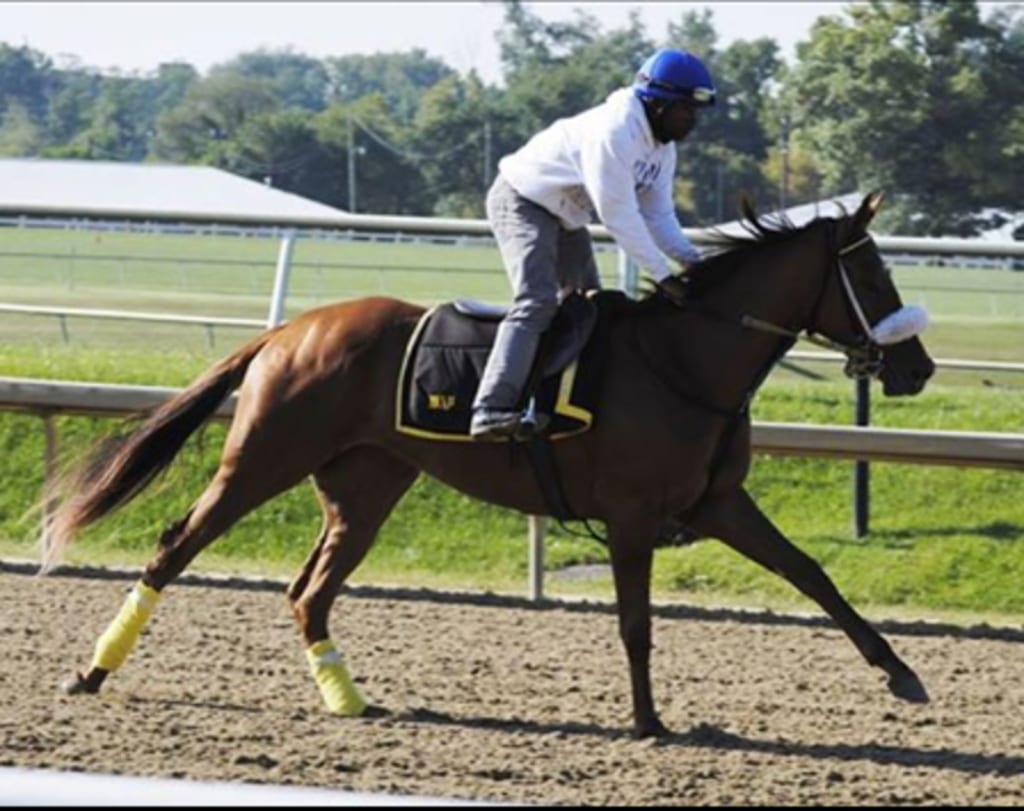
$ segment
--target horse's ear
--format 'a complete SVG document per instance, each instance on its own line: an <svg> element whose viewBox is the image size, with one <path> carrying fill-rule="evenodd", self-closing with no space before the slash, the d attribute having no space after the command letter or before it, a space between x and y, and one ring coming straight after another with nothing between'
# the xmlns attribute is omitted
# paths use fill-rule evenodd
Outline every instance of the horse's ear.
<svg viewBox="0 0 1024 811"><path fill-rule="evenodd" d="M866 195L861 205L854 216L854 221L857 228L861 229L865 229L877 213L881 206L884 196L880 190L875 190Z"/></svg>

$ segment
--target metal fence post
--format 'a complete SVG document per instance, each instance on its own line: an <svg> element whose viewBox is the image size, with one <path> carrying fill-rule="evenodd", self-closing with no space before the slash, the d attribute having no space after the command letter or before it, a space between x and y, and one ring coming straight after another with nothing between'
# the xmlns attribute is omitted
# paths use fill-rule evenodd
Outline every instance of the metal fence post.
<svg viewBox="0 0 1024 811"><path fill-rule="evenodd" d="M855 537L859 539L865 537L869 531L869 466L867 461L859 460L855 462L854 475L854 529ZM870 425L870 380L866 378L858 378L855 383L856 390L855 411L855 419L856 425L861 427Z"/></svg>
<svg viewBox="0 0 1024 811"><path fill-rule="evenodd" d="M276 270L274 286L267 323L268 329L284 321L284 306L291 266L291 262L296 235L295 230L288 230L284 234L280 248Z"/></svg>
<svg viewBox="0 0 1024 811"><path fill-rule="evenodd" d="M529 560L530 600L539 601L543 599L544 555L544 541L547 519L542 516L529 516Z"/></svg>
<svg viewBox="0 0 1024 811"><path fill-rule="evenodd" d="M49 560L51 543L51 539L49 530L54 506L50 489L57 472L57 435L52 415L44 414L43 419L45 441L44 450L44 472L42 512L41 543L43 560Z"/></svg>
<svg viewBox="0 0 1024 811"><path fill-rule="evenodd" d="M620 289L624 291L630 298L636 298L638 293L638 267L620 247L617 252L618 262L618 280Z"/></svg>

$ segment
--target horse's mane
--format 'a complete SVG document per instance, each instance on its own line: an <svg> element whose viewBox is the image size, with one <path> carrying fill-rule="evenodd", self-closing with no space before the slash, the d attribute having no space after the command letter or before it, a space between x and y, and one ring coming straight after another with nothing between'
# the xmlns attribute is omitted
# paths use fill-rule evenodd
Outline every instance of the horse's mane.
<svg viewBox="0 0 1024 811"><path fill-rule="evenodd" d="M709 249L702 260L691 265L681 275L692 298L698 298L730 277L752 253L763 246L787 242L805 233L821 221L821 217L816 217L806 224L797 227L783 211L762 215L757 212L753 200L745 195L740 202L741 218L739 222L746 234L726 233L719 228L710 229ZM846 209L840 204L841 213L846 216Z"/></svg>

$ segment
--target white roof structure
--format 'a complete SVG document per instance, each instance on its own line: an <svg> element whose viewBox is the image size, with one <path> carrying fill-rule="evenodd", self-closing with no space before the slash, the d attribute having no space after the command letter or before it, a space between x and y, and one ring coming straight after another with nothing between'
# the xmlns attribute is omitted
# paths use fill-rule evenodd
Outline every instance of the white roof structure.
<svg viewBox="0 0 1024 811"><path fill-rule="evenodd" d="M0 159L0 214L33 216L65 216L159 220L196 220L241 223L347 225L350 218L344 211L211 167L145 163L126 163L95 161L30 159Z"/></svg>
<svg viewBox="0 0 1024 811"><path fill-rule="evenodd" d="M840 196L823 199L815 202L789 207L781 211L777 208L773 209L766 207L758 209L758 213L770 219L782 212L795 226L801 226L818 217L832 217L839 216L845 208L846 213L854 213L863 200L863 195L856 193L849 193ZM715 226L715 230L720 230L727 234L744 235L749 234L738 219Z"/></svg>

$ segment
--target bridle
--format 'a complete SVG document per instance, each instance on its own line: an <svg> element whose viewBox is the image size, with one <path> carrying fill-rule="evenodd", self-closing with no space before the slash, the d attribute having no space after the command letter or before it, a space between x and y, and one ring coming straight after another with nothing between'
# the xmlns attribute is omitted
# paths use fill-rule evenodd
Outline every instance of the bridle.
<svg viewBox="0 0 1024 811"><path fill-rule="evenodd" d="M844 300L853 322L859 329L861 336L855 343L843 343L829 338L816 329L830 275L826 271L810 315L809 326L801 333L749 315L743 315L740 320L743 326L784 336L794 340L804 340L827 349L842 353L848 358L843 370L847 376L853 378L869 378L877 376L881 372L883 364L883 350L873 336L873 330L850 280L844 257L872 242L869 234L835 251L835 228L831 223L826 234L830 253L835 252L835 266L845 295Z"/></svg>
<svg viewBox="0 0 1024 811"><path fill-rule="evenodd" d="M857 379L876 377L882 372L884 362L883 347L900 342L917 334L928 323L923 308L904 307L886 316L872 328L851 280L845 258L866 245L874 244L868 234L840 248L836 247L837 224L830 220L826 225L827 256L834 257L834 262L828 262L804 328L792 329L748 314L728 315L691 301L678 306L714 320L775 335L783 338L761 365L748 386L738 406L723 407L693 393L677 383L671 369L659 360L658 353L646 349L640 333L639 320L634 319L631 336L640 356L656 377L681 399L711 412L731 419L746 412L755 393L775 365L791 348L797 340L804 340L846 355L845 375ZM818 328L821 311L834 266L838 276L842 297L855 331L861 334L851 342L844 343L825 336Z"/></svg>

